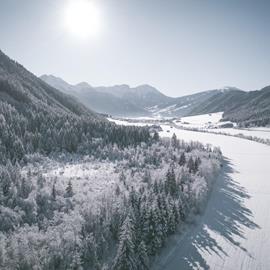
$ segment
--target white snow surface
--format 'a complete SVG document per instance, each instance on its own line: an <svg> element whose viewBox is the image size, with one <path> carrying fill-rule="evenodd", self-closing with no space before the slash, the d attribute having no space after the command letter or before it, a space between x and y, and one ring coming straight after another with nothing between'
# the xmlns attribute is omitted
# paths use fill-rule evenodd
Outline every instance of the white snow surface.
<svg viewBox="0 0 270 270"><path fill-rule="evenodd" d="M145 126L149 125L147 123L133 122L129 122L125 120L116 119L110 118L106 118L110 121L113 122L118 125L133 126Z"/></svg>
<svg viewBox="0 0 270 270"><path fill-rule="evenodd" d="M270 158L270 146L234 137L182 130L170 127L170 134L168 126L162 125L164 131L160 132L161 136L171 136L174 132L178 138L186 140L197 140L203 143L208 143L220 147L225 158L223 170L215 185L204 213L196 219L195 223L188 226L185 232L174 236L163 250L151 269L177 270L182 269L238 269L249 270L270 269L270 258L268 254L270 249L270 182L269 178L270 172L269 162Z"/></svg>
<svg viewBox="0 0 270 270"><path fill-rule="evenodd" d="M242 135L256 137L264 139L270 139L270 129L268 128L255 128L249 129L245 128L241 129L235 128L217 128L219 129L214 129L208 130L215 133L219 133L220 132L232 135L244 134Z"/></svg>
<svg viewBox="0 0 270 270"><path fill-rule="evenodd" d="M205 128L211 126L215 126L219 124L219 122L222 118L223 112L219 112L215 113L206 114L191 116L183 117L179 120L182 122L180 122L176 120L175 123L182 126L192 127L199 128Z"/></svg>
<svg viewBox="0 0 270 270"><path fill-rule="evenodd" d="M256 137L264 139L270 139L270 128L268 127L241 128L223 128L219 126L226 124L227 123L231 123L235 126L237 125L236 124L229 121L223 122L219 122L221 121L223 112L218 112L216 113L206 114L184 117L183 117L179 120L174 120L174 124L175 124L181 127L202 129L208 131L216 133L225 133L231 135L236 135L241 134L245 136L249 136Z"/></svg>

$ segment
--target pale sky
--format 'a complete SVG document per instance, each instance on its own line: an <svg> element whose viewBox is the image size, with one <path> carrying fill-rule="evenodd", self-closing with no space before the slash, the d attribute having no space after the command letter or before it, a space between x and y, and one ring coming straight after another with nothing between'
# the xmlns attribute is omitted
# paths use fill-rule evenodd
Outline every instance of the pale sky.
<svg viewBox="0 0 270 270"><path fill-rule="evenodd" d="M51 74L58 76L71 83L86 81L95 86L121 84L127 84L134 86L147 83L157 88L167 95L174 96L180 96L200 91L218 88L225 86L235 86L244 90L259 89L270 84L270 1L266 0L98 0L92 1L99 13L100 29L97 34L88 38L80 38L66 28L64 24L64 14L69 0L0 0L0 48L8 55L22 64L36 75Z"/></svg>

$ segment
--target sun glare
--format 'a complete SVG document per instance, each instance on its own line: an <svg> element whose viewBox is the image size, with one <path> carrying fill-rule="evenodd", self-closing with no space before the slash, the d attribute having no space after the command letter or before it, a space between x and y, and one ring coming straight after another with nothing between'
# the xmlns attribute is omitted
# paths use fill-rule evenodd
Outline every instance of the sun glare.
<svg viewBox="0 0 270 270"><path fill-rule="evenodd" d="M92 1L88 0L70 0L66 8L64 16L64 20L66 28L70 32L74 35L80 38L87 38L91 36L97 36L100 31L100 16L99 11L96 5Z"/></svg>

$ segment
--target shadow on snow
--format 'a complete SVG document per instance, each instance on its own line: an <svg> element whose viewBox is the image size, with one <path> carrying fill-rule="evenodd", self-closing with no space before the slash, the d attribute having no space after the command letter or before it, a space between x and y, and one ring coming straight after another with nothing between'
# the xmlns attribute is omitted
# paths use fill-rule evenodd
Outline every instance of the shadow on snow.
<svg viewBox="0 0 270 270"><path fill-rule="evenodd" d="M223 258L227 256L226 253L215 239L209 232L211 231L219 235L236 247L241 249L249 255L247 256L251 256L245 248L236 239L246 238L243 232L244 227L251 229L259 229L259 226L252 221L253 216L251 211L244 206L244 201L250 198L245 189L233 180L230 176L234 172L229 160L225 160L222 172L214 186L211 196L204 213L202 217L197 217L197 222L194 226L194 228L190 228L184 233L173 247L173 248L168 249L166 259L163 258L161 263L157 260L154 269L163 269L178 270L199 268L206 269L210 269L210 266L206 262L200 252L207 252L211 254L215 253Z"/></svg>

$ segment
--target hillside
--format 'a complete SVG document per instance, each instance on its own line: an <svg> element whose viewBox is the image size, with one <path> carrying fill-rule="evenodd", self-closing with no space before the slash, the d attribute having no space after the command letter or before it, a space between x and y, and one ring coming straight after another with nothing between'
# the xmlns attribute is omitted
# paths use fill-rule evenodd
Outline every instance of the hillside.
<svg viewBox="0 0 270 270"><path fill-rule="evenodd" d="M40 110L52 113L59 114L72 113L70 114L81 115L83 114L95 118L100 118L90 110L83 106L72 97L65 95L61 92L45 83L24 68L23 66L7 57L4 53L0 51L0 99L2 102L6 102L13 106L20 111L24 111L30 107L35 110Z"/></svg>
<svg viewBox="0 0 270 270"><path fill-rule="evenodd" d="M40 78L52 86L62 91L75 97L86 106L98 112L109 114L114 116L133 117L137 116L170 117L179 117L189 115L202 103L210 98L223 92L223 89L206 91L198 93L177 98L169 97L165 95L155 88L149 85L141 85L133 88L125 84L106 87L93 87L86 83L85 82L74 85L69 84L60 78L50 75L42 75Z"/></svg>
<svg viewBox="0 0 270 270"><path fill-rule="evenodd" d="M201 100L199 104L190 111L190 114L193 115L207 113L211 113L220 111L224 111L224 112L239 105L238 104L242 101L242 99L246 92L243 91L235 88L228 88L223 91L219 91L213 92L213 95L203 100Z"/></svg>
<svg viewBox="0 0 270 270"><path fill-rule="evenodd" d="M44 75L40 78L50 85L62 91L67 94L72 95L75 97L86 106L100 113L108 114L116 116L140 116L149 115L148 111L139 105L141 103L132 99L132 102L129 97L127 97L125 93L130 89L128 86L100 87L95 88L86 83L81 83L74 85L69 84L60 78L50 75Z"/></svg>
<svg viewBox="0 0 270 270"><path fill-rule="evenodd" d="M241 100L240 100L232 107L225 111L224 115L224 119L226 119L240 123L244 126L265 126L270 124L270 85L260 90L248 92L241 96Z"/></svg>
<svg viewBox="0 0 270 270"><path fill-rule="evenodd" d="M0 163L4 163L8 160L14 161L22 159L25 155L38 152L46 154L57 151L77 152L77 151L89 153L99 146L109 143L116 143L123 146L138 143L142 141L147 141L150 137L148 130L144 129L128 128L119 127L109 122L104 118L87 108L72 97L63 93L56 89L50 86L27 70L20 64L12 60L2 52L0 50L0 138L1 142L0 153ZM99 145L94 141L99 140Z"/></svg>

